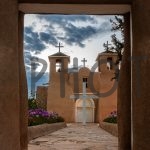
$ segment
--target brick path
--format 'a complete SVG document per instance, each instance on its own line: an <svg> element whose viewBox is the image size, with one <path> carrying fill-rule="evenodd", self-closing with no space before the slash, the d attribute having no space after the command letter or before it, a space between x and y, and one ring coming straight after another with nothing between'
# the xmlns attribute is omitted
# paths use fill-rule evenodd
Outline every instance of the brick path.
<svg viewBox="0 0 150 150"><path fill-rule="evenodd" d="M68 124L66 128L60 130L52 133L48 135L41 137L38 138L34 140L30 141L28 150L117 150L118 144L117 137L115 137L98 127L98 125L96 124L89 124L86 126L82 126L82 124Z"/></svg>

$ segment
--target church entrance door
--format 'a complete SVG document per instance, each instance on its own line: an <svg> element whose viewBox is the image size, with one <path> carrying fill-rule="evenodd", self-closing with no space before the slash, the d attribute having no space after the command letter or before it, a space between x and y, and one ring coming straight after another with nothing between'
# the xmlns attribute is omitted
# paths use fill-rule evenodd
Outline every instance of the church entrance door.
<svg viewBox="0 0 150 150"><path fill-rule="evenodd" d="M86 108L86 113L85 118L86 116L86 122L94 122L94 115L95 105L93 99L87 99L86 102L86 106L85 104ZM74 121L79 122L83 122L83 100L82 99L78 99L76 102L75 116L76 120Z"/></svg>

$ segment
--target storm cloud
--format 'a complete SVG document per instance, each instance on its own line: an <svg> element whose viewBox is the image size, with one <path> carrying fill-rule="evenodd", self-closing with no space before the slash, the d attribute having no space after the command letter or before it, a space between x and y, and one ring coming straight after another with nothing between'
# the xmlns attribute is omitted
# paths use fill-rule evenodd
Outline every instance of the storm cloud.
<svg viewBox="0 0 150 150"><path fill-rule="evenodd" d="M108 29L106 25L104 30L103 26L104 28L103 24L99 27L95 28L97 27L90 26L82 27L78 27L70 23L70 24L67 25L69 26L64 26L64 30L66 34L65 38L63 39L67 44L71 45L75 44L73 45L77 45L81 47L85 47L84 41L87 41L85 40L90 39L98 34L102 34L108 32L109 26Z"/></svg>
<svg viewBox="0 0 150 150"><path fill-rule="evenodd" d="M44 50L46 49L48 43L49 44L56 45L57 43L57 41L53 33L51 33L50 32L51 31L44 32L40 32L34 31L33 27L32 26L28 26L24 28L24 58L26 69L27 71L31 71L31 66L32 64L32 69L36 70L40 64L38 62L38 58L32 55L32 51L34 54L38 54L40 53ZM48 33L46 32L48 32L50 33Z"/></svg>
<svg viewBox="0 0 150 150"><path fill-rule="evenodd" d="M90 39L91 40L97 37L98 34L101 34L102 36L108 32L111 32L111 26L108 19L107 20L103 20L102 23L98 23L98 22L95 17L87 15L36 15L37 20L39 20L39 22L34 22L34 24L29 26L25 26L24 29L24 43L25 57L25 61L27 68L29 68L31 64L31 58L32 60L31 52L34 52L34 54L38 54L40 53L47 48L48 48L48 45L56 46L59 42L63 42L71 46L75 45L80 47L83 48L86 46L86 41ZM34 27L39 25L37 24L40 23L41 28L37 30L36 28ZM35 70L39 65L37 62L35 65Z"/></svg>
<svg viewBox="0 0 150 150"><path fill-rule="evenodd" d="M55 43L56 41L60 41L64 42L69 45L76 45L83 48L83 47L87 46L83 43L87 40L91 38L96 35L106 33L111 31L111 27L108 19L103 21L99 26L98 23L94 16L86 15L37 15L37 19L38 18L41 20L45 20L48 24L46 27L46 32L50 32L52 36L53 35L54 35L53 38L51 37L52 41L54 41L56 39ZM59 32L56 30L60 30ZM83 23L84 25L84 26L82 25ZM78 24L80 25L77 25Z"/></svg>
<svg viewBox="0 0 150 150"><path fill-rule="evenodd" d="M80 47L84 47L86 46L84 43L85 41L98 34L102 34L110 31L111 28L107 21L104 22L98 26L95 25L97 25L97 21L94 17L86 15L37 15L36 17L41 20L45 20L46 22L43 26L44 31L33 31L33 27L32 26L28 27L25 27L24 34L24 45L25 49L38 52L38 53L46 49L46 44L49 44L54 46L58 44L59 41L65 42L67 44L71 46L76 45ZM77 22L80 24L84 24L82 23L88 22L89 25L81 26L77 26L76 23Z"/></svg>
<svg viewBox="0 0 150 150"><path fill-rule="evenodd" d="M39 33L40 39L40 40L46 43L46 44L50 44L55 45L58 43L56 37L52 34L45 32L41 32Z"/></svg>
<svg viewBox="0 0 150 150"><path fill-rule="evenodd" d="M46 47L42 40L41 40L38 32L34 32L33 29L33 27L25 27L24 32L24 47L26 50L35 51L39 51L39 52L45 49Z"/></svg>

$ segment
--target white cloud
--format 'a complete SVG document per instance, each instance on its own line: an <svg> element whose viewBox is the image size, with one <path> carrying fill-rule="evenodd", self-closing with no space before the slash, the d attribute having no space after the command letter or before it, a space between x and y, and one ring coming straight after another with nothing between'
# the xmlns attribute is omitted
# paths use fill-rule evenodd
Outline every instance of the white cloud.
<svg viewBox="0 0 150 150"><path fill-rule="evenodd" d="M114 16L104 16L94 15L96 16L88 15L66 15L68 16L62 15L25 15L24 26L26 27L25 34L25 51L30 51L31 55L26 55L26 57L28 57L35 56L43 59L47 61L49 65L48 56L53 54L54 53L58 52L58 49L54 46L59 42L61 42L64 46L61 51L70 56L71 57L71 61L69 65L69 67L71 67L73 63L72 61L74 57L77 57L79 61L79 65L82 65L81 59L86 57L87 61L87 66L92 67L98 54L104 50L103 44L107 41L111 42L111 37L109 37L113 34L110 30L111 28L110 19L114 18ZM38 66L37 72L41 70L42 65ZM121 38L121 36L119 32L118 31L117 36ZM29 59L26 59L28 63L27 65L29 65ZM47 68L47 71L49 71L49 68ZM26 31L28 28L28 32Z"/></svg>

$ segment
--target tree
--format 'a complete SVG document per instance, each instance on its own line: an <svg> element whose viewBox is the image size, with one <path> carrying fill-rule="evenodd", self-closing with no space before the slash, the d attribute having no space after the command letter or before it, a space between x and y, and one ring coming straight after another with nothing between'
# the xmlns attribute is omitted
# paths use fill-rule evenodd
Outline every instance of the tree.
<svg viewBox="0 0 150 150"><path fill-rule="evenodd" d="M124 42L120 41L116 36L114 33L111 37L113 39L111 40L113 44L113 47L110 48L115 51L115 53L116 51L118 55L118 59L116 63L116 64L120 63L118 62L122 60L124 46Z"/></svg>
<svg viewBox="0 0 150 150"><path fill-rule="evenodd" d="M29 99L28 97L28 109L34 109L38 108L37 105L35 97L35 91L30 90L32 91L31 92Z"/></svg>
<svg viewBox="0 0 150 150"><path fill-rule="evenodd" d="M113 34L111 37L112 39L111 41L113 46L109 48L109 51L117 52L118 56L118 58L116 62L116 66L117 65L122 61L122 59L124 48L124 21L123 17L119 16L115 16L115 18L113 21L112 19L110 20L112 27L111 31L112 30L114 32L121 31L121 33L122 39L119 40L116 35L117 34ZM119 71L120 73L118 66L114 74L116 75L110 80L116 79L118 82L119 76Z"/></svg>
<svg viewBox="0 0 150 150"><path fill-rule="evenodd" d="M120 63L118 62L122 60L122 59L124 47L124 21L123 17L119 16L115 16L115 19L114 20L110 19L111 25L112 25L112 29L110 29L114 32L121 31L122 38L120 41L116 36L116 34L114 34L111 36L112 40L111 41L113 45L110 49L111 50L117 52L118 56L118 59L116 63L116 64Z"/></svg>
<svg viewBox="0 0 150 150"><path fill-rule="evenodd" d="M119 31L119 29L124 36L124 21L122 17L120 16L115 16L115 20L110 19L110 21L112 25L112 31Z"/></svg>

